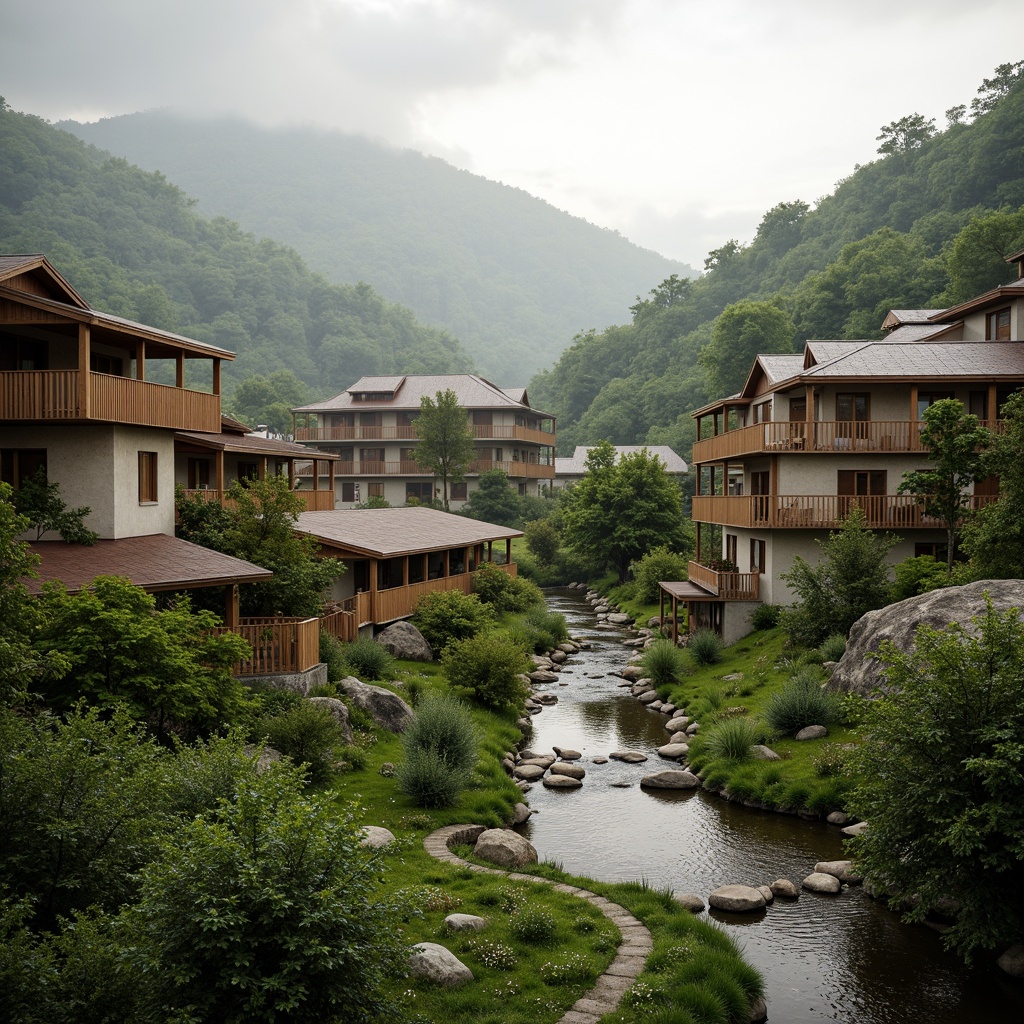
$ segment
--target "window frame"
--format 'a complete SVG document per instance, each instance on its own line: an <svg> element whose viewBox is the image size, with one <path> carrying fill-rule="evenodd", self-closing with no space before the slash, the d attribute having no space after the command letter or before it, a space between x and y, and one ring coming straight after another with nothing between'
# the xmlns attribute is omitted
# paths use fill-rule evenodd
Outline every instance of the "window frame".
<svg viewBox="0 0 1024 1024"><path fill-rule="evenodd" d="M137 454L138 458L138 501L140 505L154 505L159 503L158 453L154 451L147 451L139 450Z"/></svg>

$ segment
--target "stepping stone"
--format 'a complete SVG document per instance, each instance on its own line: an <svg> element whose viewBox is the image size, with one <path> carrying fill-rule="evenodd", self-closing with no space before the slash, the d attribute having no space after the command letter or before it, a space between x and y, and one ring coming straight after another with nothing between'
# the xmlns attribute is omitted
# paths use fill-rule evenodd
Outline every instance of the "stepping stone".
<svg viewBox="0 0 1024 1024"><path fill-rule="evenodd" d="M853 862L849 860L837 860L839 861L818 862L815 866L814 871L835 876L842 882L849 884L859 884L863 882L863 876L853 871Z"/></svg>
<svg viewBox="0 0 1024 1024"><path fill-rule="evenodd" d="M576 789L581 788L583 784L582 780L564 775L558 774L545 776L542 783L546 788L569 789Z"/></svg>
<svg viewBox="0 0 1024 1024"><path fill-rule="evenodd" d="M708 902L712 908L733 912L755 912L761 910L765 907L765 898L758 889L751 886L739 884L731 884L718 887L709 894Z"/></svg>
<svg viewBox="0 0 1024 1024"><path fill-rule="evenodd" d="M770 888L775 896L788 899L799 899L799 889L793 882L788 879L779 879L770 884Z"/></svg>
<svg viewBox="0 0 1024 1024"><path fill-rule="evenodd" d="M657 752L660 757L673 760L678 760L688 754L689 746L685 741L680 743L671 743L658 748Z"/></svg>
<svg viewBox="0 0 1024 1024"><path fill-rule="evenodd" d="M833 894L841 892L842 884L838 878L833 875L818 872L814 872L806 877L802 883L803 888L813 892Z"/></svg>
<svg viewBox="0 0 1024 1024"><path fill-rule="evenodd" d="M644 788L675 789L679 790L699 788L701 784L699 779L689 771L679 770L667 770L643 777L639 783Z"/></svg>
<svg viewBox="0 0 1024 1024"><path fill-rule="evenodd" d="M557 746L553 746L552 748L556 755L563 760L568 761L579 760L582 756L581 752L568 748L564 748Z"/></svg>
<svg viewBox="0 0 1024 1024"><path fill-rule="evenodd" d="M611 759L633 764L645 762L649 757L639 751L619 751L613 752L609 755Z"/></svg>
<svg viewBox="0 0 1024 1024"><path fill-rule="evenodd" d="M581 767L574 764L563 762L556 762L551 767L549 772L553 775L559 775L581 780L585 777L586 771Z"/></svg>

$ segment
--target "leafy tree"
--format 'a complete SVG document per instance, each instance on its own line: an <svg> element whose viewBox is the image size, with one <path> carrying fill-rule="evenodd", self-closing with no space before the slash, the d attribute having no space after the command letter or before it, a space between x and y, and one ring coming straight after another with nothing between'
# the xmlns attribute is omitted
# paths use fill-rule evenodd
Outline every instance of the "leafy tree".
<svg viewBox="0 0 1024 1024"><path fill-rule="evenodd" d="M42 681L43 694L54 707L67 710L83 697L91 705L107 708L124 703L135 717L148 721L158 733L177 730L191 734L207 732L234 719L241 710L244 690L232 674L232 665L250 654L249 645L235 634L214 632L220 620L208 611L193 612L187 599L179 599L174 606L157 612L155 598L124 578L102 575L78 594L70 594L58 583L47 584L41 599L43 620L38 632L37 649L47 656L59 655L69 667L63 678Z"/></svg>
<svg viewBox="0 0 1024 1024"><path fill-rule="evenodd" d="M952 575L956 544L960 526L970 509L970 497L966 489L983 474L984 453L991 435L988 430L980 426L977 416L966 413L962 404L954 399L943 399L929 406L923 413L924 425L919 436L933 464L931 469L904 473L898 492L915 494L921 499L925 514L943 520L947 533L947 574Z"/></svg>
<svg viewBox="0 0 1024 1024"><path fill-rule="evenodd" d="M906 154L918 149L935 134L935 118L926 119L918 113L914 113L882 127L881 133L876 139L882 143L877 152L883 155Z"/></svg>
<svg viewBox="0 0 1024 1024"><path fill-rule="evenodd" d="M652 603L658 600L659 592L659 583L663 581L679 581L687 579L689 566L687 557L664 546L658 546L646 553L632 568L633 575L637 585L636 598L643 603Z"/></svg>
<svg viewBox="0 0 1024 1024"><path fill-rule="evenodd" d="M1016 210L1005 209L975 216L955 235L946 258L950 282L944 297L950 305L970 299L997 286L1008 283L1016 277L1016 268L1006 262L1006 257L1020 250L1024 243L1024 206Z"/></svg>
<svg viewBox="0 0 1024 1024"><path fill-rule="evenodd" d="M957 921L942 938L967 961L977 952L1018 941L1024 912L1024 889L1019 882L1024 847L1024 629L1016 609L999 616L989 604L986 613L974 620L973 629L956 624L941 630L919 625L912 651L903 651L885 640L878 653L885 666L886 688L870 705L865 724L866 741L855 758L856 787L850 799L851 810L871 823L868 832L854 842L855 857L868 876L887 891L908 920L921 922L930 909L954 899Z"/></svg>
<svg viewBox="0 0 1024 1024"><path fill-rule="evenodd" d="M246 378L237 385L231 396L229 405L232 415L253 428L265 424L272 433L289 434L292 428L291 409L309 402L310 388L290 370L277 370L265 375L256 374Z"/></svg>
<svg viewBox="0 0 1024 1024"><path fill-rule="evenodd" d="M645 449L624 455L616 462L615 448L609 442L602 442L588 452L585 476L565 496L563 538L569 548L582 554L596 554L616 569L620 582L624 581L631 563L659 544L666 544L683 551L687 543L681 508L681 493L677 483L668 474L663 463Z"/></svg>
<svg viewBox="0 0 1024 1024"><path fill-rule="evenodd" d="M963 124L967 109L966 104L957 104L946 110L945 114L947 121L947 127L951 127Z"/></svg>
<svg viewBox="0 0 1024 1024"><path fill-rule="evenodd" d="M269 770L253 779L208 817L185 822L164 844L160 856L141 871L139 902L124 915L130 943L124 955L138 975L147 979L145 997L154 1019L222 1021L228 1024L343 1020L348 1024L368 1024L388 1014L381 984L399 972L404 956L395 911L376 899L376 880L381 868L361 847L361 833L350 812L339 814L330 795L304 795L294 775Z"/></svg>
<svg viewBox="0 0 1024 1024"><path fill-rule="evenodd" d="M520 518L520 498L509 485L507 473L500 469L492 469L480 474L477 488L471 492L465 505L459 510L460 514L472 519L509 527L514 526Z"/></svg>
<svg viewBox="0 0 1024 1024"><path fill-rule="evenodd" d="M56 482L47 482L46 468L42 467L22 481L20 489L13 494L13 502L18 513L26 517L31 528L36 530L36 540L40 540L46 532L57 532L66 543L92 545L98 536L86 527L83 521L90 513L90 508L84 506L70 510L60 496L60 485Z"/></svg>
<svg viewBox="0 0 1024 1024"><path fill-rule="evenodd" d="M800 556L796 556L790 571L779 575L797 594L797 602L783 614L783 624L793 641L808 647L816 646L827 636L834 633L848 634L853 624L865 613L888 604L892 572L886 561L887 552L899 541L893 535L876 533L865 526L865 512L855 505L839 530L831 532L827 541L816 541L822 553L818 564L813 566Z"/></svg>
<svg viewBox="0 0 1024 1024"><path fill-rule="evenodd" d="M548 519L538 519L526 523L524 527L525 541L530 552L537 558L541 565L547 566L554 564L557 557L561 542L558 532Z"/></svg>
<svg viewBox="0 0 1024 1024"><path fill-rule="evenodd" d="M708 393L720 397L733 394L742 386L757 353L792 352L796 329L790 316L772 303L744 300L727 307L715 321L712 331L710 343L702 350L699 358L706 375Z"/></svg>
<svg viewBox="0 0 1024 1024"><path fill-rule="evenodd" d="M441 655L442 668L451 686L468 689L476 701L485 707L497 710L520 707L528 694L528 688L520 677L528 670L529 661L522 647L506 634L493 631L450 643Z"/></svg>
<svg viewBox="0 0 1024 1024"><path fill-rule="evenodd" d="M1005 63L996 67L993 77L984 79L978 90L978 95L972 100L971 111L973 116L977 117L992 111L998 104L1016 85L1024 76L1024 60L1013 63Z"/></svg>
<svg viewBox="0 0 1024 1024"><path fill-rule="evenodd" d="M415 461L420 468L441 479L443 510L449 511L449 484L463 481L464 474L475 454L473 433L469 426L465 409L460 405L458 397L452 389L438 391L434 400L428 395L422 396L420 414L415 423L417 442L414 452Z"/></svg>
<svg viewBox="0 0 1024 1024"><path fill-rule="evenodd" d="M447 591L432 591L420 598L416 605L412 621L436 653L442 652L449 643L475 636L494 621L493 612L475 595L467 595L457 590Z"/></svg>

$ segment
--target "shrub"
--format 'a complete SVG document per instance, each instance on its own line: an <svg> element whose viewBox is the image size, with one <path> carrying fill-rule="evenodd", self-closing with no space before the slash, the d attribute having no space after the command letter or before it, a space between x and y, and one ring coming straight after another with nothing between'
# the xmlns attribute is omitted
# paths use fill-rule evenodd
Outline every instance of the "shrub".
<svg viewBox="0 0 1024 1024"><path fill-rule="evenodd" d="M524 612L533 606L543 603L543 596L538 586L529 580L512 576L493 563L485 563L473 573L473 591L481 601L499 611Z"/></svg>
<svg viewBox="0 0 1024 1024"><path fill-rule="evenodd" d="M686 673L687 663L684 651L669 640L659 640L650 646L643 655L642 666L644 673L651 678L656 687L678 683Z"/></svg>
<svg viewBox="0 0 1024 1024"><path fill-rule="evenodd" d="M488 708L499 709L509 706L520 707L527 694L527 686L517 677L529 667L523 648L507 636L499 633L487 633L449 644L442 655L441 664L450 684L470 690L477 701Z"/></svg>
<svg viewBox="0 0 1024 1024"><path fill-rule="evenodd" d="M558 612L550 611L543 605L529 610L525 617L525 621L531 626L544 632L550 639L549 649L555 647L558 643L566 641L569 636L567 624L564 615Z"/></svg>
<svg viewBox="0 0 1024 1024"><path fill-rule="evenodd" d="M494 621L493 612L475 595L466 595L457 590L447 591L434 591L425 595L418 601L412 621L435 652L442 652L449 643L473 637Z"/></svg>
<svg viewBox="0 0 1024 1024"><path fill-rule="evenodd" d="M362 637L344 646L344 659L352 674L362 679L380 680L393 678L395 659L386 649L369 637Z"/></svg>
<svg viewBox="0 0 1024 1024"><path fill-rule="evenodd" d="M513 937L522 942L532 944L545 945L554 941L557 930L554 917L548 912L527 907L514 914L510 921L509 930Z"/></svg>
<svg viewBox="0 0 1024 1024"><path fill-rule="evenodd" d="M344 742L344 735L340 726L327 710L302 699L293 707L283 713L262 719L258 727L268 744L290 758L297 765L306 764L308 776L312 783L321 783L331 775L335 749Z"/></svg>
<svg viewBox="0 0 1024 1024"><path fill-rule="evenodd" d="M711 757L735 760L742 760L750 756L750 748L761 740L761 731L755 721L746 717L737 717L724 720L717 724L706 732L703 738L703 748Z"/></svg>
<svg viewBox="0 0 1024 1024"><path fill-rule="evenodd" d="M721 637L711 629L701 628L691 634L687 644L687 648L696 663L701 666L705 666L717 663L721 659L723 647Z"/></svg>
<svg viewBox="0 0 1024 1024"><path fill-rule="evenodd" d="M764 709L765 720L774 731L784 735L791 735L809 725L826 725L841 718L841 708L839 700L835 694L822 689L820 676L814 669L804 669L786 683L784 687L770 697Z"/></svg>
<svg viewBox="0 0 1024 1024"><path fill-rule="evenodd" d="M655 603L659 595L659 582L664 581L679 581L688 579L688 559L683 555L672 551L666 547L660 546L651 550L632 566L636 587L636 599L645 604Z"/></svg>
<svg viewBox="0 0 1024 1024"><path fill-rule="evenodd" d="M846 644L847 640L846 636L840 633L836 633L828 635L818 648L818 652L823 662L838 662L845 652Z"/></svg>
<svg viewBox="0 0 1024 1024"><path fill-rule="evenodd" d="M771 604L761 604L754 612L752 616L751 623L755 630L766 630L771 629L778 625L781 617L782 609L779 605Z"/></svg>
<svg viewBox="0 0 1024 1024"><path fill-rule="evenodd" d="M547 519L538 519L526 523L524 527L525 542L529 550L540 563L545 566L552 565L557 557L560 545L560 537L557 531Z"/></svg>
<svg viewBox="0 0 1024 1024"><path fill-rule="evenodd" d="M319 635L319 660L327 665L328 682L336 682L345 676L345 661L343 645L338 639L331 634L322 630Z"/></svg>
<svg viewBox="0 0 1024 1024"><path fill-rule="evenodd" d="M470 772L476 764L477 756L478 734L467 708L458 700L447 693L420 702L409 726L402 735L402 743L407 755L412 749L433 750L450 766L461 771Z"/></svg>
<svg viewBox="0 0 1024 1024"><path fill-rule="evenodd" d="M418 806L432 809L453 806L471 778L467 771L452 767L437 750L426 748L413 748L406 751L405 759L396 774L400 791L412 798Z"/></svg>
<svg viewBox="0 0 1024 1024"><path fill-rule="evenodd" d="M894 566L894 581L890 596L893 602L947 586L950 582L946 566L929 554L905 559Z"/></svg>

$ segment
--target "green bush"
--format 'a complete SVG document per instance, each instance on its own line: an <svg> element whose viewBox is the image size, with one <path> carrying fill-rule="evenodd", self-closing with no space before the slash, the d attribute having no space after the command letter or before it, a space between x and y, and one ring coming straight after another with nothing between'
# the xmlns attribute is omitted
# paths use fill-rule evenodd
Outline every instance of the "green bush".
<svg viewBox="0 0 1024 1024"><path fill-rule="evenodd" d="M509 922L509 930L513 937L522 942L539 945L546 945L554 942L557 932L554 916L547 912L527 907L514 914Z"/></svg>
<svg viewBox="0 0 1024 1024"><path fill-rule="evenodd" d="M658 640L645 651L641 662L644 674L652 680L656 687L674 684L680 681L687 672L687 660L684 651L669 640Z"/></svg>
<svg viewBox="0 0 1024 1024"><path fill-rule="evenodd" d="M945 564L939 562L930 554L905 559L894 566L894 581L890 595L893 602L947 586L950 582Z"/></svg>
<svg viewBox="0 0 1024 1024"><path fill-rule="evenodd" d="M687 648L696 663L700 666L705 666L714 664L721 660L723 647L721 637L713 630L706 628L700 628L691 634L687 643Z"/></svg>
<svg viewBox="0 0 1024 1024"><path fill-rule="evenodd" d="M345 661L343 645L338 639L328 632L321 630L319 637L319 660L327 665L328 682L336 682L345 676Z"/></svg>
<svg viewBox="0 0 1024 1024"><path fill-rule="evenodd" d="M471 772L477 761L478 734L467 707L456 698L448 694L443 694L421 701L414 714L412 722L402 735L402 744L406 754L415 749L436 751L441 759L451 767L464 772Z"/></svg>
<svg viewBox="0 0 1024 1024"><path fill-rule="evenodd" d="M659 581L680 581L688 579L688 560L686 556L672 551L666 547L660 546L651 550L632 566L633 574L636 585L636 599L645 604L649 604L658 600L659 592Z"/></svg>
<svg viewBox="0 0 1024 1024"><path fill-rule="evenodd" d="M514 577L493 563L485 563L473 573L473 592L483 602L498 611L525 612L533 606L543 604L543 596L538 586L530 580Z"/></svg>
<svg viewBox="0 0 1024 1024"><path fill-rule="evenodd" d="M542 566L551 566L557 557L560 545L560 536L552 524L546 519L538 519L526 523L524 527L525 542L529 550Z"/></svg>
<svg viewBox="0 0 1024 1024"><path fill-rule="evenodd" d="M751 747L762 739L761 731L756 722L746 717L736 717L723 720L708 730L702 737L702 748L712 757L733 760L743 760L750 756Z"/></svg>
<svg viewBox="0 0 1024 1024"><path fill-rule="evenodd" d="M517 677L530 667L524 649L506 635L494 632L483 634L452 643L444 651L441 658L442 669L451 685L469 690L477 701L485 707L496 709L521 706L527 695L528 687Z"/></svg>
<svg viewBox="0 0 1024 1024"><path fill-rule="evenodd" d="M818 652L823 662L835 662L840 660L845 652L847 639L846 635L839 633L828 635L818 648Z"/></svg>
<svg viewBox="0 0 1024 1024"><path fill-rule="evenodd" d="M363 680L384 680L393 678L395 659L385 648L369 637L362 637L344 646L344 660L352 674Z"/></svg>
<svg viewBox="0 0 1024 1024"><path fill-rule="evenodd" d="M568 640L569 636L567 624L565 618L561 613L550 611L543 605L529 609L524 620L531 626L543 632L549 638L550 642L547 649L553 649L557 644Z"/></svg>
<svg viewBox="0 0 1024 1024"><path fill-rule="evenodd" d="M261 720L257 729L269 745L290 758L297 765L306 764L308 777L312 783L322 783L330 776L334 760L335 748L343 744L345 738L341 727L327 710L305 700L301 700L295 706L281 714L267 717Z"/></svg>
<svg viewBox="0 0 1024 1024"><path fill-rule="evenodd" d="M465 639L475 636L494 622L493 612L475 595L466 595L457 590L447 591L433 591L423 596L417 603L412 621L435 652L442 652L451 642Z"/></svg>
<svg viewBox="0 0 1024 1024"><path fill-rule="evenodd" d="M766 630L771 629L778 625L781 618L782 610L781 606L773 604L761 604L755 610L752 616L751 623L755 630Z"/></svg>
<svg viewBox="0 0 1024 1024"><path fill-rule="evenodd" d="M820 675L813 669L807 667L787 682L782 689L771 696L764 708L764 716L767 723L775 732L784 735L792 735L808 725L827 725L841 718L841 705L837 695L822 689Z"/></svg>
<svg viewBox="0 0 1024 1024"><path fill-rule="evenodd" d="M397 771L397 779L400 791L413 799L418 806L430 809L449 807L456 803L462 791L470 780L470 773L449 764L438 750L430 748L413 748L406 751L405 759Z"/></svg>

